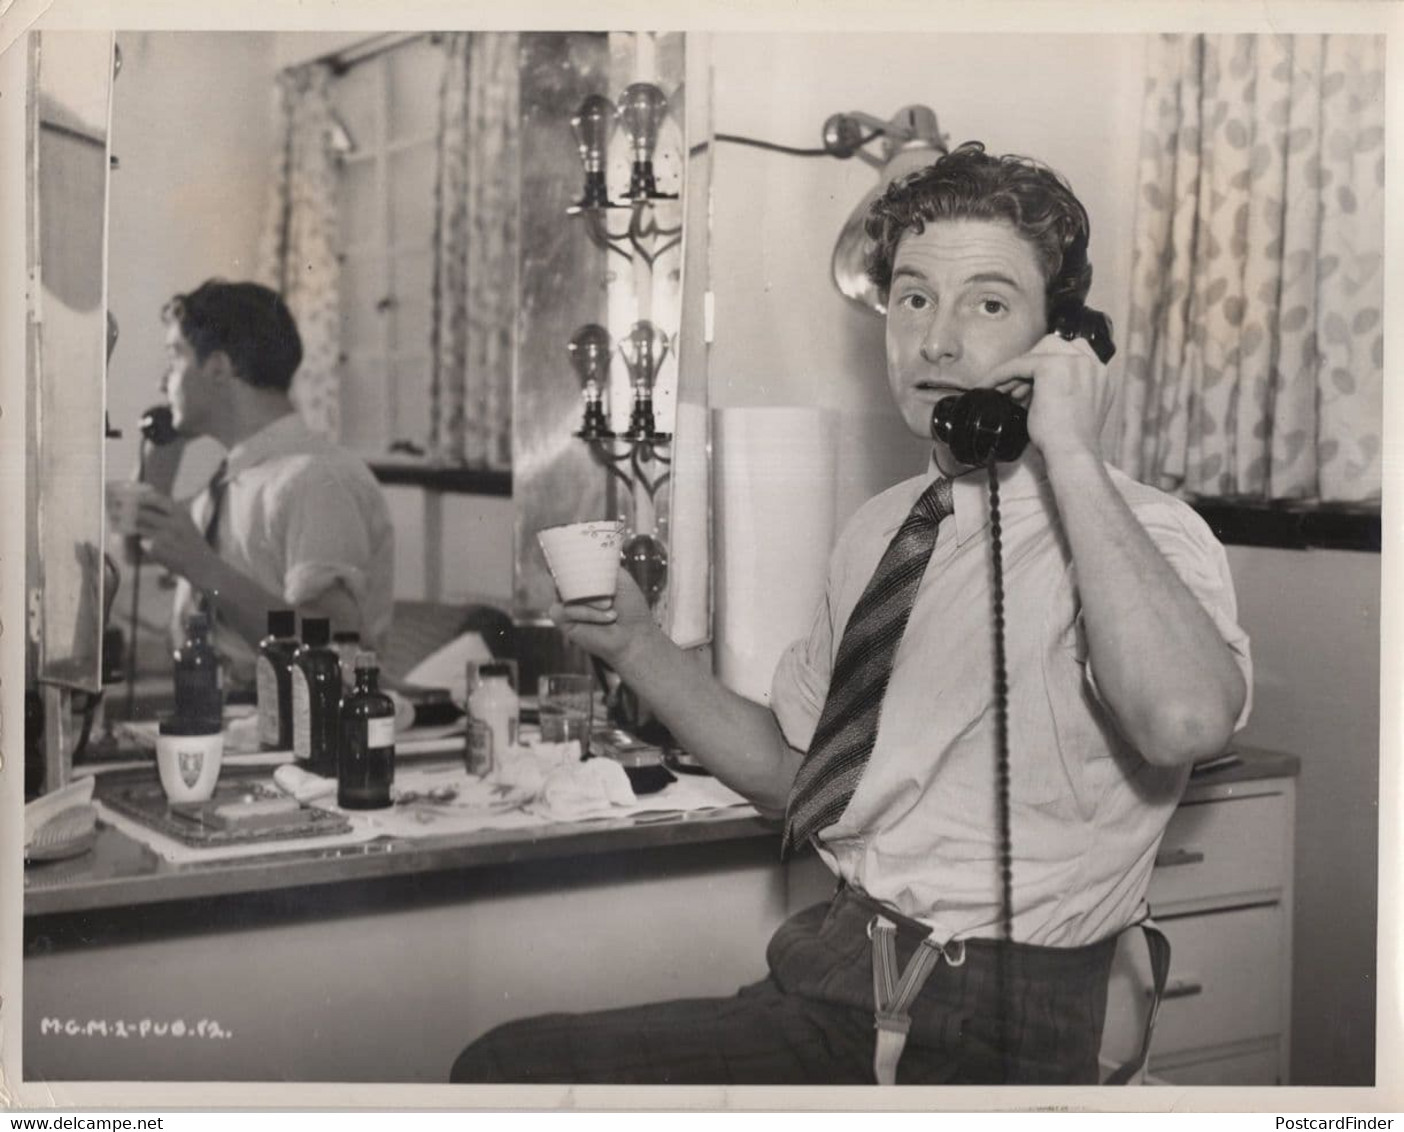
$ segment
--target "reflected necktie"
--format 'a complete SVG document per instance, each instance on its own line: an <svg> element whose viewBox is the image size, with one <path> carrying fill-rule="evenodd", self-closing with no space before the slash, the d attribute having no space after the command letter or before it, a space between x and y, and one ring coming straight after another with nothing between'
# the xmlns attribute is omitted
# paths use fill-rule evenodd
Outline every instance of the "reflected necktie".
<svg viewBox="0 0 1404 1132"><path fill-rule="evenodd" d="M935 545L940 522L953 512L951 481L940 476L923 492L889 545L844 628L831 676L828 695L807 753L795 777L787 805L782 853L838 820L858 785L875 741L882 703L894 660L915 600L916 593Z"/></svg>
<svg viewBox="0 0 1404 1132"><path fill-rule="evenodd" d="M208 483L207 490L211 501L210 512L203 532L206 543L212 548L216 548L217 535L224 497L228 486L227 473L227 460L222 460ZM200 593L195 607L210 616L213 622L214 613L213 602L210 594Z"/></svg>
<svg viewBox="0 0 1404 1132"><path fill-rule="evenodd" d="M211 503L210 513L204 529L204 538L212 548L216 545L218 527L221 516L223 500L228 486L227 473L227 460L222 460L208 483L207 489Z"/></svg>

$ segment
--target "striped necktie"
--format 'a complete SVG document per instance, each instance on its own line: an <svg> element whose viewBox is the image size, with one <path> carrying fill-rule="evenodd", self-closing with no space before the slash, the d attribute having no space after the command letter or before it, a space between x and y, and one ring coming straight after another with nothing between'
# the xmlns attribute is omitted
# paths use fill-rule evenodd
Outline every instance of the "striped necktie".
<svg viewBox="0 0 1404 1132"><path fill-rule="evenodd" d="M227 460L222 460L209 481L207 489L211 503L209 516L204 529L204 538L211 547L215 547L224 497L228 486L227 473L228 467Z"/></svg>
<svg viewBox="0 0 1404 1132"><path fill-rule="evenodd" d="M951 480L939 476L921 495L889 545L849 619L841 639L830 680L828 696L807 753L795 777L787 805L782 854L838 820L853 795L874 746L881 708L896 652L914 604L916 593L935 545L939 523L952 512Z"/></svg>
<svg viewBox="0 0 1404 1132"><path fill-rule="evenodd" d="M210 500L210 510L203 532L205 540L210 547L217 550L217 536L224 497L228 487L227 470L227 460L222 460L208 483L207 489ZM198 610L210 616L213 626L215 615L214 602L211 594L201 593L196 604Z"/></svg>

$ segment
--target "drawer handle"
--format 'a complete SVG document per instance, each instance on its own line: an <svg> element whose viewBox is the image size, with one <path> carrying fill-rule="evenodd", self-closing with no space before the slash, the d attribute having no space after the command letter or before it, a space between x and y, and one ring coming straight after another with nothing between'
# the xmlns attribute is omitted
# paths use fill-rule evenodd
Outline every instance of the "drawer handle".
<svg viewBox="0 0 1404 1132"><path fill-rule="evenodd" d="M1204 988L1200 982L1181 979L1171 981L1167 984L1162 996L1163 1000L1191 997L1201 994ZM1147 989L1146 994L1148 998L1154 994L1152 989Z"/></svg>
<svg viewBox="0 0 1404 1132"><path fill-rule="evenodd" d="M1172 867L1183 866L1201 863L1205 860L1205 854L1201 851L1186 849L1176 849L1157 854L1154 863L1155 867Z"/></svg>

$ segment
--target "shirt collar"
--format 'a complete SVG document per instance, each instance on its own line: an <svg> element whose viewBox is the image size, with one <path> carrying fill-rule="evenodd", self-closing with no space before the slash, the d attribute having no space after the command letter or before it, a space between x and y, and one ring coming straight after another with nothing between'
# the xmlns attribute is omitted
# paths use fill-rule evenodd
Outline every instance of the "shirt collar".
<svg viewBox="0 0 1404 1132"><path fill-rule="evenodd" d="M989 476L985 468L977 468L952 480L953 509L958 544L962 544L982 531L989 523ZM1046 473L1041 463L1024 459L998 465L1001 503L1040 497L1047 489ZM941 474L933 452L918 489L918 495ZM894 534L906 517L904 511L885 533L889 537Z"/></svg>
<svg viewBox="0 0 1404 1132"><path fill-rule="evenodd" d="M308 443L316 438L298 413L293 411L275 420L234 446L228 453L226 479L232 479L242 471L274 457L307 451Z"/></svg>

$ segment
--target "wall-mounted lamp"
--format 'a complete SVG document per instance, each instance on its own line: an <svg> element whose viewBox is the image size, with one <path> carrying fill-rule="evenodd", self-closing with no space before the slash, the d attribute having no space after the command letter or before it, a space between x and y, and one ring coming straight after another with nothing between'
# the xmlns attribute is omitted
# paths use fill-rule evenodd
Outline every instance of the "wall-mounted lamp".
<svg viewBox="0 0 1404 1132"><path fill-rule="evenodd" d="M801 149L742 136L719 133L714 135L716 142L741 144L797 156L849 158L855 156L880 171L879 182L853 209L838 235L831 263L832 278L840 293L869 312L885 313L885 305L865 274L868 245L864 224L870 204L897 178L925 166L947 152L946 137L940 131L934 111L922 105L908 105L887 121L859 111L830 115L822 130L823 149Z"/></svg>
<svg viewBox="0 0 1404 1132"><path fill-rule="evenodd" d="M846 158L854 155L879 170L879 182L855 206L839 233L831 261L831 272L835 285L844 296L865 309L881 314L886 312L881 296L866 274L868 242L864 226L870 206L894 180L929 165L948 150L933 111L922 105L911 105L900 110L886 123L859 112L833 115L826 121L823 132L825 149L835 157ZM881 138L882 147L880 158L864 147Z"/></svg>

